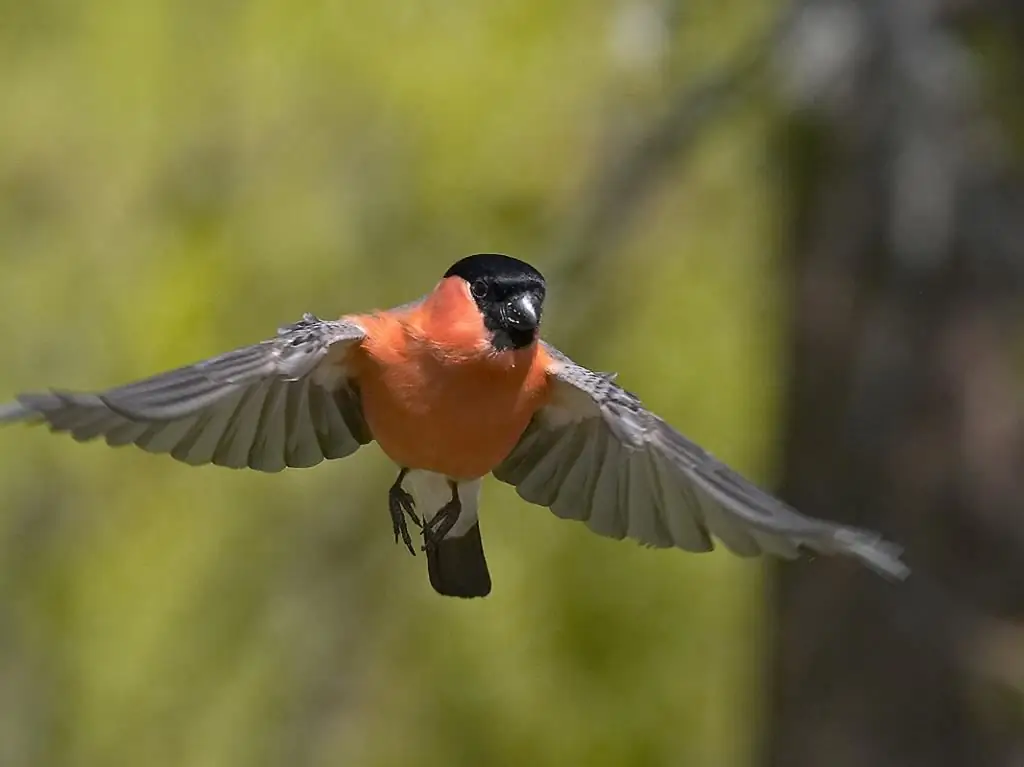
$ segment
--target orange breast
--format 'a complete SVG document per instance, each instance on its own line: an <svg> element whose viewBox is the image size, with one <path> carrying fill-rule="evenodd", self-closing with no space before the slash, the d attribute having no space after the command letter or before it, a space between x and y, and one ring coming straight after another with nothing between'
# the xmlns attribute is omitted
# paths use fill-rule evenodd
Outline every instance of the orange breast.
<svg viewBox="0 0 1024 767"><path fill-rule="evenodd" d="M364 412L371 431L385 453L400 466L437 472L456 479L474 479L487 474L511 452L536 410L543 405L547 395L546 357L537 345L521 350L496 354L488 346L487 337L475 306L461 305L450 297L442 313L426 307L403 317L384 315L358 318L369 334L350 362L361 392Z"/></svg>

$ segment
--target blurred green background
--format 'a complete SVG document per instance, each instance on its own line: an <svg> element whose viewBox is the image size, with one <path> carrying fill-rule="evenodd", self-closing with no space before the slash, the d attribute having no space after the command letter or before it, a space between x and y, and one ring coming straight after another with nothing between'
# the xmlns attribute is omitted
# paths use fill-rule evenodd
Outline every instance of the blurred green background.
<svg viewBox="0 0 1024 767"><path fill-rule="evenodd" d="M553 275L547 336L586 365L621 372L620 381L689 435L755 479L770 483L779 383L772 196L765 175L768 99L753 98L723 117L645 203L612 260L584 279L562 256L595 181L675 88L723 61L760 33L771 7L751 0L669 4L600 0L494 0L473 4L255 0L3 0L0 4L0 321L6 341L0 391L109 386L270 336L306 310L325 316L397 304L428 291L451 262L471 252L502 251L524 258ZM273 476L182 466L168 459L18 428L0 433L0 765L307 765L745 764L756 744L764 621L761 565L718 552L698 557L605 540L524 502L494 480L485 485L483 525L496 586L490 599L470 603L438 598L427 584L424 561L393 545L384 500L394 469L373 445L345 461Z"/></svg>

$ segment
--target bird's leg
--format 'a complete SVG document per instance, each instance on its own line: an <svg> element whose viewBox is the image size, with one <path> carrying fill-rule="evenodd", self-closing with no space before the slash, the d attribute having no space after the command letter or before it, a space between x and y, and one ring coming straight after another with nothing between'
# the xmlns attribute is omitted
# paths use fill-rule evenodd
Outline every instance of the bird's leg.
<svg viewBox="0 0 1024 767"><path fill-rule="evenodd" d="M408 468L402 468L396 480L389 490L388 496L390 513L392 521L395 540L397 544L400 537L411 554L415 556L415 552L407 524L406 515L419 527L423 526L415 511L415 503L413 497L402 488L402 483L408 472Z"/></svg>
<svg viewBox="0 0 1024 767"><path fill-rule="evenodd" d="M427 522L423 526L423 535L424 541L423 550L427 550L437 545L451 531L458 519L462 509L462 505L458 493L458 483L449 480L452 496L451 500L447 503Z"/></svg>

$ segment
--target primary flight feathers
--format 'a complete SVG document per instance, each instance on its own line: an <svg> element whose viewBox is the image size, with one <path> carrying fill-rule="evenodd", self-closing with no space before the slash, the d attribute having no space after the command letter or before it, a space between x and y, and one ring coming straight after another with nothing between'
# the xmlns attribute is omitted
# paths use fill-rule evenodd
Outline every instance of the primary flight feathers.
<svg viewBox="0 0 1024 767"><path fill-rule="evenodd" d="M0 407L0 421L44 420L53 431L70 433L78 442L103 437L112 446L134 444L152 453L169 453L176 459L194 466L209 463L232 468L250 468L270 472L316 465L326 458L343 458L371 440L355 394L341 377L333 390L313 382L314 373L336 345L350 343L364 337L360 328L346 323L323 321L308 313L300 322L282 328L276 338L100 393L49 392L20 395L15 403Z"/></svg>

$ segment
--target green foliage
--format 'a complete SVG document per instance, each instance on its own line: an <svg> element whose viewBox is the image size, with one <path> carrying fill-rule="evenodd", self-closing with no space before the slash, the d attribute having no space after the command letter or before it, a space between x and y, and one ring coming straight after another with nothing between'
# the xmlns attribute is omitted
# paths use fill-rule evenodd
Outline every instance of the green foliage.
<svg viewBox="0 0 1024 767"><path fill-rule="evenodd" d="M610 41L627 4L493 0L477 4L158 0L0 1L0 260L0 318L6 339L0 390L104 387L266 337L307 310L326 315L399 303L429 289L452 260L471 251L501 250L553 267L552 244L612 146L658 112L669 87L723 59L752 30L761 7L750 0L680 6L665 58L627 65ZM523 502L496 481L486 485L483 527L496 590L485 602L444 601L429 590L423 561L392 545L384 498L394 470L374 446L343 462L272 476L185 467L167 459L17 428L0 433L0 765L270 765L737 764L747 760L756 728L761 596L758 565L721 552L699 557L606 541ZM549 333L583 363L621 371L623 384L722 457L763 480L775 392L776 311L766 239L771 208L760 172L759 115L747 110L720 124L689 167L656 194L593 298L553 284L551 302L607 301L609 321L582 337L560 337L556 312Z"/></svg>

